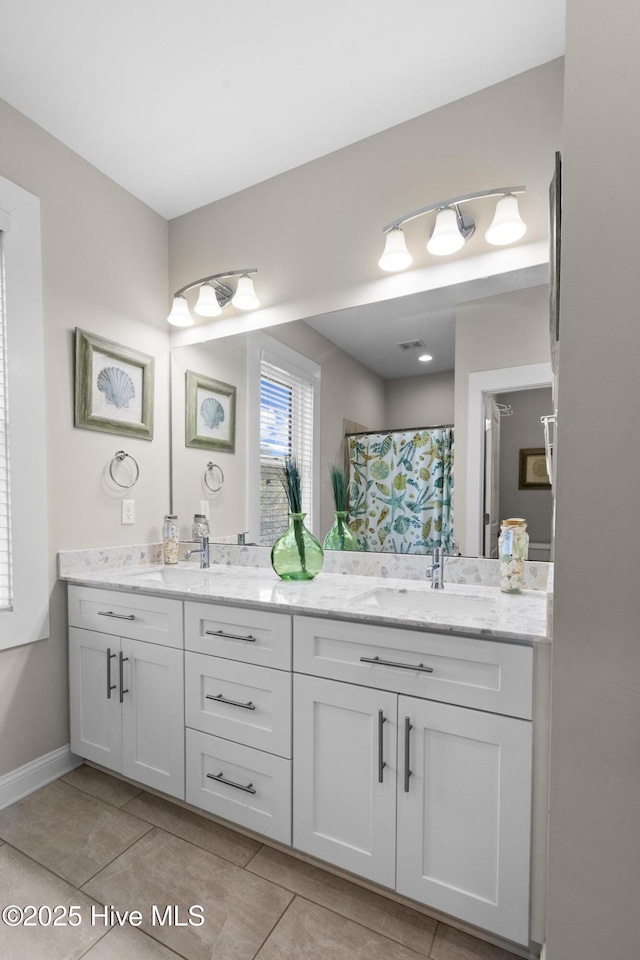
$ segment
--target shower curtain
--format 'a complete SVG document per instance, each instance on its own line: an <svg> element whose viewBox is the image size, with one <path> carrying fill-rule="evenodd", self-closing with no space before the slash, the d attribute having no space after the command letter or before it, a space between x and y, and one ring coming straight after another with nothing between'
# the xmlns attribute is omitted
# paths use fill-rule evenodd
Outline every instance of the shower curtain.
<svg viewBox="0 0 640 960"><path fill-rule="evenodd" d="M349 521L363 551L410 553L429 553L438 545L450 552L453 540L453 514L452 509L454 442L454 427L436 427L421 429L351 435L347 437L349 465Z"/></svg>

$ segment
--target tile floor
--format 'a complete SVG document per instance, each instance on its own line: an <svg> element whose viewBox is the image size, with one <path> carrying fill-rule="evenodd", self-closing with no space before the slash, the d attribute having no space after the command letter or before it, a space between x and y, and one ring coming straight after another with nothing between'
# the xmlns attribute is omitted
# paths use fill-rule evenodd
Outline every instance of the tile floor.
<svg viewBox="0 0 640 960"><path fill-rule="evenodd" d="M511 954L289 856L85 765L0 812L0 905L77 906L83 921L77 926L10 927L0 921L0 957L4 960L249 960L495 960L518 960ZM164 908L170 904L178 907L178 920L185 922L190 905L202 905L206 921L202 926L152 925L153 904ZM91 909L104 910L104 904L121 911L139 909L143 918L142 927L91 925Z"/></svg>

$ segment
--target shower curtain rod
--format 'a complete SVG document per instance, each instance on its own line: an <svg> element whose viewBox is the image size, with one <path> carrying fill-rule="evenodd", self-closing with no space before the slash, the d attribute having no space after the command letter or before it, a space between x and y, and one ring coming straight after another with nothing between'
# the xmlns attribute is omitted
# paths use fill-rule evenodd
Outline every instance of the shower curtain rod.
<svg viewBox="0 0 640 960"><path fill-rule="evenodd" d="M436 425L414 427L395 428L390 430L384 430L380 429L353 433L344 433L345 438L352 437L360 437L379 434L384 435L388 435L400 432L415 432L429 430L454 428L454 424L442 424Z"/></svg>

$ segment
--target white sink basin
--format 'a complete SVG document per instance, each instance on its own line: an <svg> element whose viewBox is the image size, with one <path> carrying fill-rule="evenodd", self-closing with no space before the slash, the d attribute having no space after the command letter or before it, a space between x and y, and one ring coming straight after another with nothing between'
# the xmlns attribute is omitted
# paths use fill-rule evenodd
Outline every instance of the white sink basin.
<svg viewBox="0 0 640 960"><path fill-rule="evenodd" d="M449 593L445 590L440 591L399 588L379 588L359 597L362 602L383 611L402 611L429 614L458 615L467 617L482 616L491 613L496 603L495 598Z"/></svg>
<svg viewBox="0 0 640 960"><path fill-rule="evenodd" d="M172 567L168 566L162 569L151 571L140 571L129 575L141 581L179 585L201 584L212 576L218 575L221 571L214 567L206 569L197 568L192 570L179 567Z"/></svg>

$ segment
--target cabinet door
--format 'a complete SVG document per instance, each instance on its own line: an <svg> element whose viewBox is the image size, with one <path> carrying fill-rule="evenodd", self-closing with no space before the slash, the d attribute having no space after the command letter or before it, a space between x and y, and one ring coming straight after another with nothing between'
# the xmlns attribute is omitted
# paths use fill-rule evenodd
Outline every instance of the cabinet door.
<svg viewBox="0 0 640 960"><path fill-rule="evenodd" d="M123 663L122 668L123 687L122 716L122 774L171 795L184 799L184 712L183 651L169 647L122 638Z"/></svg>
<svg viewBox="0 0 640 960"><path fill-rule="evenodd" d="M69 633L71 749L73 753L111 769L121 771L121 711L118 693L118 656L120 649L120 638L71 627Z"/></svg>
<svg viewBox="0 0 640 960"><path fill-rule="evenodd" d="M397 698L395 694L297 674L294 679L294 846L317 857L386 886L393 888L395 881L396 732Z"/></svg>
<svg viewBox="0 0 640 960"><path fill-rule="evenodd" d="M522 944L528 944L531 775L532 747L530 722L402 696L398 703L399 755L397 842L397 892ZM411 725L407 752L407 720Z"/></svg>

